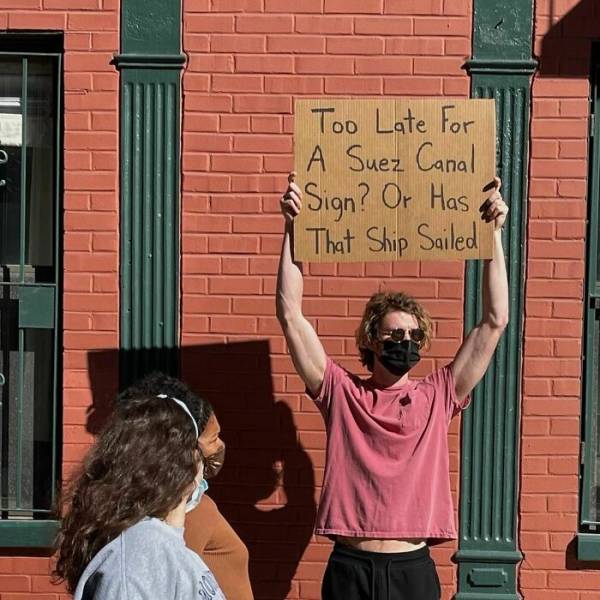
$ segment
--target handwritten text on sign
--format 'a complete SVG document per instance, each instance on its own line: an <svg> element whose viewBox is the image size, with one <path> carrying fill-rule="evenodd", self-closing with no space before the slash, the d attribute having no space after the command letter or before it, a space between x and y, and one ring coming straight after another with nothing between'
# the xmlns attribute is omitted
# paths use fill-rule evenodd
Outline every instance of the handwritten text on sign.
<svg viewBox="0 0 600 600"><path fill-rule="evenodd" d="M353 100L297 100L295 106L295 158L296 182L303 191L303 208L295 224L295 257L299 260L319 262L378 261L394 259L458 259L491 258L493 254L493 225L484 223L480 218L479 208L490 192L482 191L495 175L495 109L493 100L446 99Z"/></svg>

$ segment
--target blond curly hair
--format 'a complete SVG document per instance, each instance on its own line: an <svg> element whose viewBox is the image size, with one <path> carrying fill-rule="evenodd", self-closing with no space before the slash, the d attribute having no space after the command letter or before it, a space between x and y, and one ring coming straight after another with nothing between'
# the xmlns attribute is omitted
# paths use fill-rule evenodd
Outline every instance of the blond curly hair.
<svg viewBox="0 0 600 600"><path fill-rule="evenodd" d="M387 291L373 294L366 305L361 322L356 332L355 337L362 364L372 371L374 364L374 352L369 348L378 338L379 333L378 329L382 319L390 312L401 311L414 316L424 333L423 347L428 348L431 342L433 326L430 316L420 303L412 297L402 292Z"/></svg>

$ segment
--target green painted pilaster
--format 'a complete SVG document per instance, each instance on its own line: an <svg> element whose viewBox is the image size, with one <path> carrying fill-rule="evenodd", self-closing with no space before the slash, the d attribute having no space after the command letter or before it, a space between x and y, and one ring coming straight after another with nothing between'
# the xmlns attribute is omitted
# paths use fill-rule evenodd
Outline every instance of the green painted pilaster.
<svg viewBox="0 0 600 600"><path fill-rule="evenodd" d="M115 63L120 70L120 251L120 386L125 386L140 376L154 369L174 374L178 368L179 317L180 207L180 136L181 72L186 58L181 51L181 0L121 0L121 54L115 57Z"/></svg>
<svg viewBox="0 0 600 600"><path fill-rule="evenodd" d="M505 0L499 3L488 0L474 0L473 33L473 57L467 65L472 78L471 97L495 99L497 115L497 171L502 179L502 192L510 208L509 217L502 234L509 278L510 321L484 379L474 391L472 406L464 413L462 428L459 549L455 557L459 567L457 600L515 600L520 598L517 589L517 565L522 559L517 537L520 394L524 292L528 149L531 77L537 64L531 57L533 1ZM465 288L465 330L471 329L481 317L481 295L482 263L471 261L467 266Z"/></svg>

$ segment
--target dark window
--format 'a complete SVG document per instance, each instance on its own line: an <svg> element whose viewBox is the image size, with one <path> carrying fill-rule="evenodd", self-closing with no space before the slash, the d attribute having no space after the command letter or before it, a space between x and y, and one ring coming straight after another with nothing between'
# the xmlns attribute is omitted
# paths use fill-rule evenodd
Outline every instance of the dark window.
<svg viewBox="0 0 600 600"><path fill-rule="evenodd" d="M29 543L12 539L16 524L32 524L40 532L42 522L51 519L59 469L57 386L58 382L59 248L58 243L59 219L61 60L62 37L53 35L32 37L0 34L0 545L36 545L36 536L28 536Z"/></svg>

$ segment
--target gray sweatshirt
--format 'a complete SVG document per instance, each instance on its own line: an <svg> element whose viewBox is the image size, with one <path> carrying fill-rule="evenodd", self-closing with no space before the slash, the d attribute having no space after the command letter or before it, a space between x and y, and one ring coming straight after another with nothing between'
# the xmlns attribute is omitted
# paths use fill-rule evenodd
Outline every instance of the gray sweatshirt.
<svg viewBox="0 0 600 600"><path fill-rule="evenodd" d="M148 518L127 529L98 552L86 568L79 581L74 594L74 600L225 600L216 580L202 559L184 544L183 529L175 528L155 518Z"/></svg>

